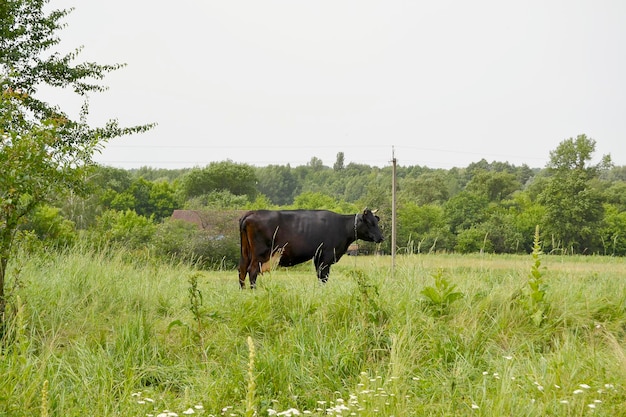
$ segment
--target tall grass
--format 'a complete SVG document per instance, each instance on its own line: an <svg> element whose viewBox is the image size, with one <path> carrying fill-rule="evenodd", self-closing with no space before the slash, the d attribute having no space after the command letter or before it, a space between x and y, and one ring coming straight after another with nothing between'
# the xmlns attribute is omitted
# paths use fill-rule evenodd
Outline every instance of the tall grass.
<svg viewBox="0 0 626 417"><path fill-rule="evenodd" d="M404 416L420 415L535 416L626 415L626 269L623 258L541 256L544 318L539 326L520 299L536 261L531 256L451 255L415 255L398 258L393 281L388 257L348 257L335 266L328 284L319 285L310 265L270 272L259 278L256 291L240 291L235 271L199 272L187 265L162 264L126 251L93 252L77 249L66 252L22 258L18 265L20 286L13 286L9 324L0 355L0 415L17 416L69 415L137 416L177 414L222 415L295 415L306 411L313 415ZM438 307L423 291L432 285L439 278L439 291L453 288L456 295Z"/></svg>

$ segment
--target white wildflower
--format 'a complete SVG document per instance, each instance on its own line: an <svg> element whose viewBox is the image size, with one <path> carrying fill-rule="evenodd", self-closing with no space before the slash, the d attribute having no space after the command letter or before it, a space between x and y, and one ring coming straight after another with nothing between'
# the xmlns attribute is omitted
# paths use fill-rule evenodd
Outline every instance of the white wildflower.
<svg viewBox="0 0 626 417"><path fill-rule="evenodd" d="M590 389L591 387L589 385L585 384L580 384L580 386L579 384L580 388L586 389Z"/></svg>
<svg viewBox="0 0 626 417"><path fill-rule="evenodd" d="M183 411L183 413L181 414L188 415L195 414L195 412L193 408L188 408L187 410Z"/></svg>
<svg viewBox="0 0 626 417"><path fill-rule="evenodd" d="M294 408L291 408L276 414L278 416L288 416L286 417L299 415L301 414L300 411Z"/></svg>
<svg viewBox="0 0 626 417"><path fill-rule="evenodd" d="M157 417L177 417L178 415L177 413L169 411L170 410L164 410L163 412L157 415Z"/></svg>

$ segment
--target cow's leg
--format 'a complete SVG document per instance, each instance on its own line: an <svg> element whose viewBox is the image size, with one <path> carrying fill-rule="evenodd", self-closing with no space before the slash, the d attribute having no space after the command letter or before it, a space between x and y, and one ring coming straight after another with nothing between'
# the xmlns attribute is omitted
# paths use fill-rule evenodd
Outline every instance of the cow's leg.
<svg viewBox="0 0 626 417"><path fill-rule="evenodd" d="M240 220L240 244L241 248L239 266L239 279L240 289L245 289L245 281L250 265L254 248L251 246L253 242L248 236L248 232L243 222Z"/></svg>
<svg viewBox="0 0 626 417"><path fill-rule="evenodd" d="M248 266L249 262L248 259L244 259L244 258L243 254L240 259L239 266L239 281L240 287L241 289L245 289L245 279L248 272Z"/></svg>
<svg viewBox="0 0 626 417"><path fill-rule="evenodd" d="M328 278L330 270L330 263L325 262L319 258L314 260L314 262L316 269L318 280L323 284L325 284L328 280Z"/></svg>
<svg viewBox="0 0 626 417"><path fill-rule="evenodd" d="M260 263L255 260L253 260L250 264L248 271L249 273L249 278L251 290L256 288L256 280L261 268L261 263Z"/></svg>
<svg viewBox="0 0 626 417"><path fill-rule="evenodd" d="M256 290L256 277L260 276L259 275L259 267L253 267L251 264L250 267L250 288L254 290L255 288Z"/></svg>

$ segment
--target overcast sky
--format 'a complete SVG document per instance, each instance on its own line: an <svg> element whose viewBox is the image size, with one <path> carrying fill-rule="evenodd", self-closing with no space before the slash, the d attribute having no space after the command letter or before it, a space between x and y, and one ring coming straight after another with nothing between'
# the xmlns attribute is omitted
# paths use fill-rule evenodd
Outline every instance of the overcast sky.
<svg viewBox="0 0 626 417"><path fill-rule="evenodd" d="M103 164L125 168L144 166L171 168L202 166L225 159L256 165L279 164L304 165L315 155L330 167L342 151L346 161L381 166L389 166L393 148L399 165L421 165L436 168L462 167L482 159L543 168L560 141L584 133L597 141L596 160L609 152L617 165L626 165L626 0L457 1L225 0L183 0L175 2L139 0L51 0L49 8L76 8L65 20L68 26L60 32L62 50L85 46L78 60L129 64L103 80L110 90L90 97L90 121L95 125L116 117L124 126L154 122L159 125L149 133L113 140L96 159ZM77 112L80 103L59 92L42 91L69 113Z"/></svg>

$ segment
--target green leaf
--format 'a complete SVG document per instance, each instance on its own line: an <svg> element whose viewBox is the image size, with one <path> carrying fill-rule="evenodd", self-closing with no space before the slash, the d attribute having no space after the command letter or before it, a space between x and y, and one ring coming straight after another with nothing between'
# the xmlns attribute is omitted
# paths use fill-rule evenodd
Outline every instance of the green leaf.
<svg viewBox="0 0 626 417"><path fill-rule="evenodd" d="M440 304L444 301L440 293L434 288L429 286L430 287L425 287L420 293L430 300L432 302L435 304Z"/></svg>

